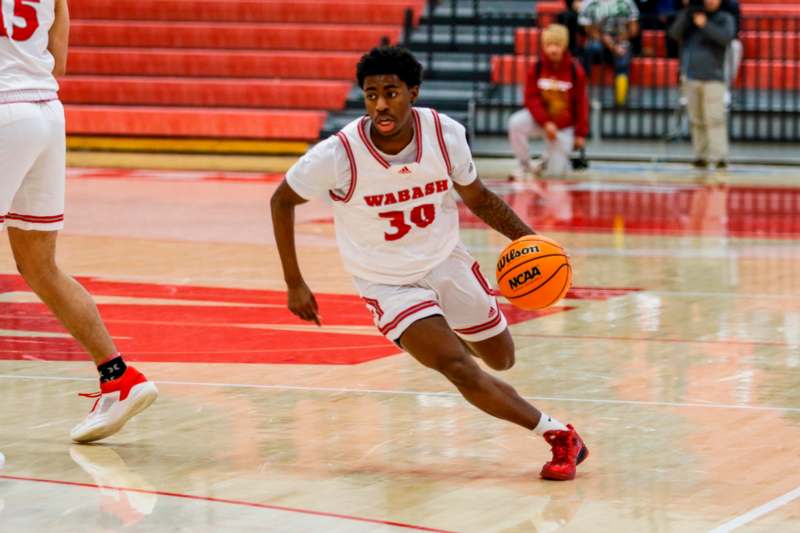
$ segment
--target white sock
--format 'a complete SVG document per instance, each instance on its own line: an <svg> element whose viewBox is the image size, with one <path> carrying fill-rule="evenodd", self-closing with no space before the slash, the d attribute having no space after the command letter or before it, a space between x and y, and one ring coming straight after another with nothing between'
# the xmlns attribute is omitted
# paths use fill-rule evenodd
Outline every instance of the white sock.
<svg viewBox="0 0 800 533"><path fill-rule="evenodd" d="M533 430L536 434L541 435L548 431L555 430L569 430L566 426L559 421L542 412L540 420L536 427Z"/></svg>

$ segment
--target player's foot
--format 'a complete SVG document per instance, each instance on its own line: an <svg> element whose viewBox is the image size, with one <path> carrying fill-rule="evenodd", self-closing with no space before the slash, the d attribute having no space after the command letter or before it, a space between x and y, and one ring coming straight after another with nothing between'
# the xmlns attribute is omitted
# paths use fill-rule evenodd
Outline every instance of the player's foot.
<svg viewBox="0 0 800 533"><path fill-rule="evenodd" d="M543 479L556 480L570 480L575 478L576 472L576 466L583 462L589 455L588 449L572 425L567 424L568 430L553 430L545 432L543 436L551 446L553 458L543 466L540 475Z"/></svg>
<svg viewBox="0 0 800 533"><path fill-rule="evenodd" d="M119 431L127 422L131 418L150 406L158 396L158 391L154 383L147 380L145 376L129 365L123 376L117 379L101 383L101 392L80 395L97 399L90 413L83 421L73 428L70 435L73 441L81 443L96 441L107 437Z"/></svg>
<svg viewBox="0 0 800 533"><path fill-rule="evenodd" d="M698 158L692 161L692 166L699 169L706 169L708 166L708 162L707 160Z"/></svg>
<svg viewBox="0 0 800 533"><path fill-rule="evenodd" d="M139 522L152 513L159 497L154 493L155 488L138 474L130 469L121 457L110 447L101 445L91 446L85 446L73 445L70 449L70 458L92 477L100 490L102 504L101 508L106 512L115 516L126 526ZM135 491L117 490L119 488L131 488Z"/></svg>

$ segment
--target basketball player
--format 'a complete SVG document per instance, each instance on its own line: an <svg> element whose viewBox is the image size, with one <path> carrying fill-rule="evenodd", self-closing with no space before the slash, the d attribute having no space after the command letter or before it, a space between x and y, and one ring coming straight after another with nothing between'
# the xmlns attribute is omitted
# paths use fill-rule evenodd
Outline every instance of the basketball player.
<svg viewBox="0 0 800 533"><path fill-rule="evenodd" d="M294 240L294 207L318 196L331 201L338 243L344 263L381 333L426 366L442 373L470 403L491 415L517 424L543 436L552 447L553 458L542 467L542 478L562 480L574 479L576 467L589 453L575 430L533 408L510 386L481 369L471 355L481 359L493 370L508 370L514 363L514 344L492 290L460 239L455 193L487 224L511 240L534 233L503 201L485 187L477 177L463 126L431 109L412 107L419 94L422 67L410 52L398 47L379 47L364 55L357 67L357 80L363 91L367 115L348 124L340 132L315 146L290 169L270 200L275 234L287 285L289 309L300 318L320 324L317 303L300 272Z"/></svg>
<svg viewBox="0 0 800 533"><path fill-rule="evenodd" d="M0 16L0 164L3 170L0 182L0 228L8 226L8 236L18 270L30 287L90 354L100 373L100 392L84 396L98 398L90 414L71 431L71 438L78 442L89 442L107 437L118 431L129 419L152 403L158 395L155 385L132 367L127 366L108 333L91 297L78 283L59 269L55 261L57 231L63 228L65 180L65 129L64 110L57 96L58 86L55 76L63 75L66 67L69 25L67 0L43 0L25 3L13 0L2 0Z"/></svg>

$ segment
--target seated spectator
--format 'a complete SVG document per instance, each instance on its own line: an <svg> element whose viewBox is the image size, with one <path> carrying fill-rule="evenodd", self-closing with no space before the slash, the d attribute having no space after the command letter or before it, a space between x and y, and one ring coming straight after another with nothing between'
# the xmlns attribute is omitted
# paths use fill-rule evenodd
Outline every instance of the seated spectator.
<svg viewBox="0 0 800 533"><path fill-rule="evenodd" d="M525 89L525 108L512 114L509 120L509 140L517 161L517 169L511 174L513 179L530 180L539 175L561 176L571 169L570 154L573 149L583 149L588 131L588 97L585 72L568 51L568 29L562 25L552 24L541 33L541 55L529 69ZM529 138L544 138L545 148L541 160L534 162L529 159Z"/></svg>
<svg viewBox="0 0 800 533"><path fill-rule="evenodd" d="M723 168L727 167L728 144L724 98L726 89L724 68L726 51L735 34L735 20L731 14L720 9L721 0L702 0L702 7L697 7L694 0L682 10L669 30L670 35L682 44L680 69L684 84L683 90L687 100L687 107L691 128L692 143L695 155L694 167L705 168L710 164Z"/></svg>
<svg viewBox="0 0 800 533"><path fill-rule="evenodd" d="M566 10L557 16L558 23L567 27L569 34L569 49L571 54L575 57L582 57L582 43L585 36L585 32L578 22L578 14L582 6L582 1L578 0L565 0Z"/></svg>
<svg viewBox="0 0 800 533"><path fill-rule="evenodd" d="M586 30L589 39L584 49L584 65L587 73L591 73L591 66L596 63L607 63L615 65L615 99L618 105L623 105L627 99L630 66L632 57L631 39L639 34L639 12L633 0L587 0L583 5L579 15L579 22Z"/></svg>

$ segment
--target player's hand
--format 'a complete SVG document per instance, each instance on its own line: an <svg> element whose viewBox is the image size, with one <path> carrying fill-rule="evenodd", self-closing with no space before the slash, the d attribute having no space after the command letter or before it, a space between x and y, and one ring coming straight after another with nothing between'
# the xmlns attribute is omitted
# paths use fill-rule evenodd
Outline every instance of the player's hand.
<svg viewBox="0 0 800 533"><path fill-rule="evenodd" d="M707 21L707 15L703 12L695 12L693 15L693 22L698 28L702 28L706 25Z"/></svg>
<svg viewBox="0 0 800 533"><path fill-rule="evenodd" d="M584 148L586 143L585 141L586 141L584 137L575 137L574 142L574 147L576 150L580 150Z"/></svg>
<svg viewBox="0 0 800 533"><path fill-rule="evenodd" d="M545 134L548 139L552 141L556 139L558 130L557 126L552 122L547 122L545 125Z"/></svg>
<svg viewBox="0 0 800 533"><path fill-rule="evenodd" d="M288 308L292 313L303 320L313 322L321 326L317 303L313 294L304 281L299 285L288 288Z"/></svg>

